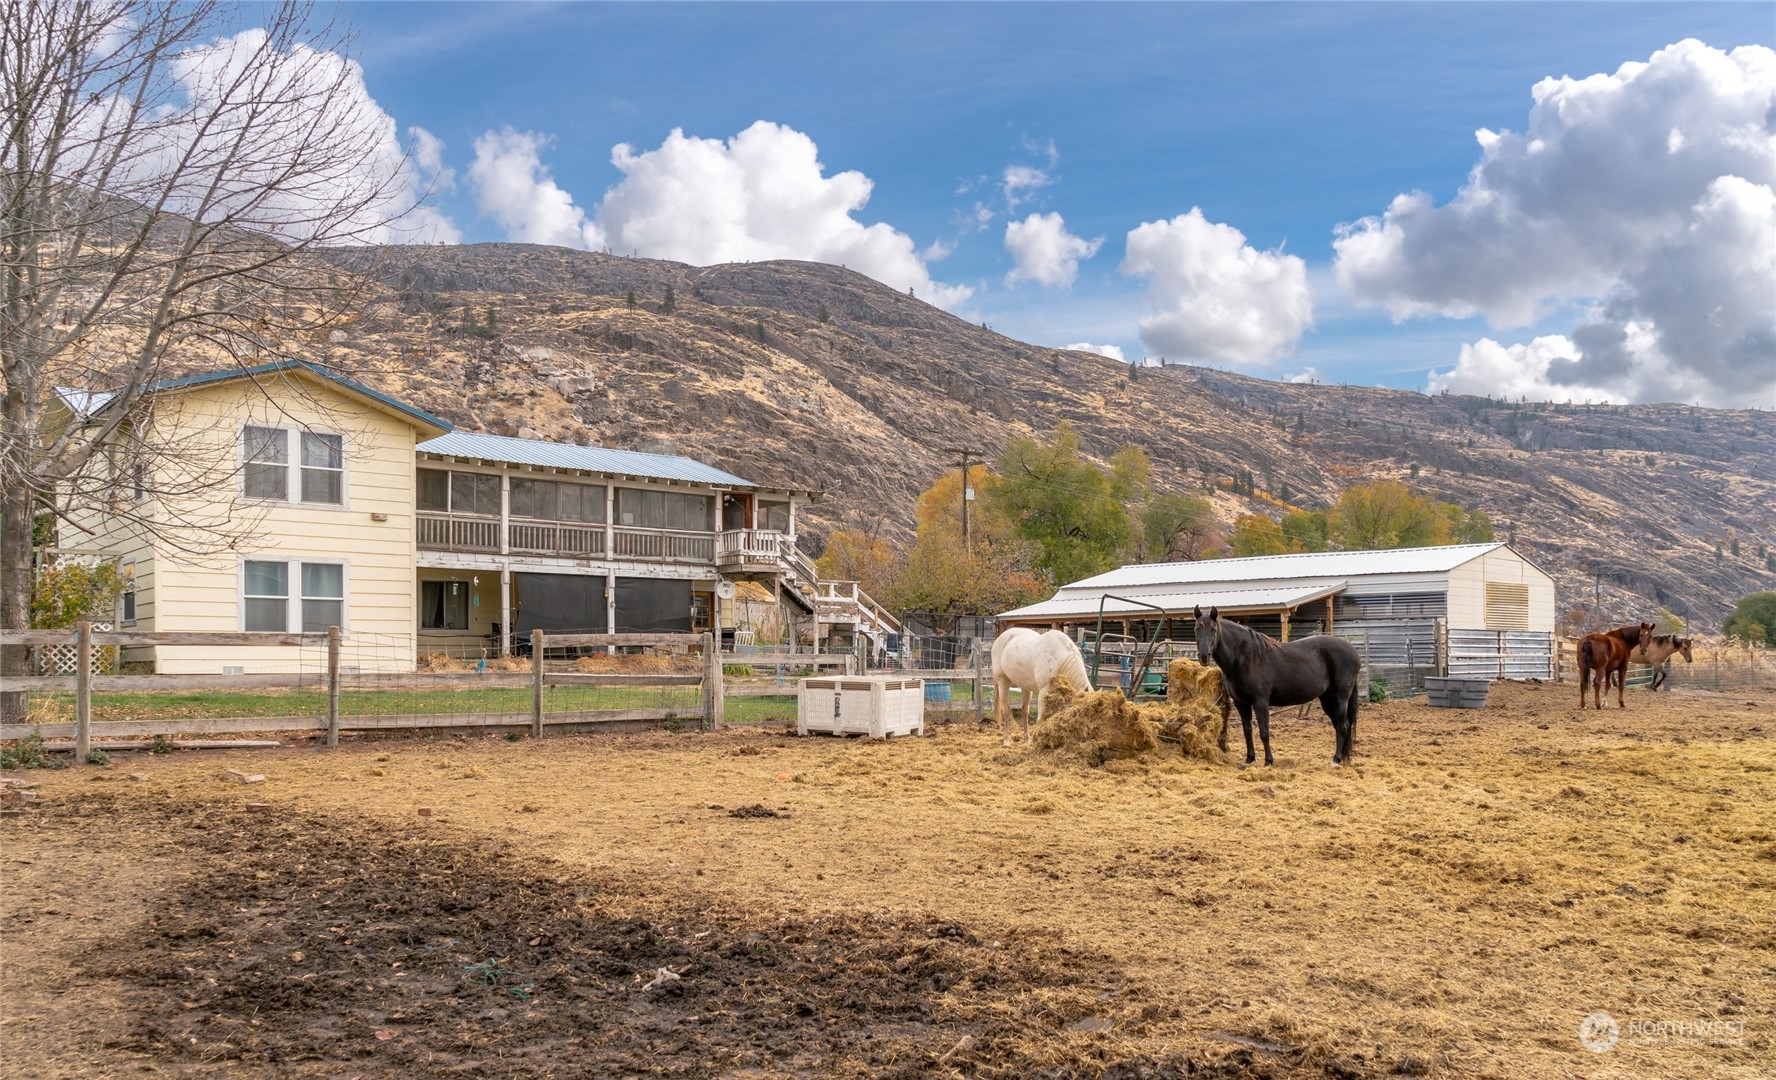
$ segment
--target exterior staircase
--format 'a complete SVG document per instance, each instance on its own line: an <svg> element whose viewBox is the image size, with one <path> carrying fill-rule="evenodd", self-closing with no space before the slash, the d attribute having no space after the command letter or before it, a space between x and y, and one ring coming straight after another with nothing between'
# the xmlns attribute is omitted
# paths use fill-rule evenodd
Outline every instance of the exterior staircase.
<svg viewBox="0 0 1776 1080"><path fill-rule="evenodd" d="M877 640L884 635L901 633L901 622L854 581L820 579L817 568L788 535L770 530L729 530L719 535L716 554L719 572L728 577L777 580L784 599L815 620L815 640L825 641L833 629Z"/></svg>

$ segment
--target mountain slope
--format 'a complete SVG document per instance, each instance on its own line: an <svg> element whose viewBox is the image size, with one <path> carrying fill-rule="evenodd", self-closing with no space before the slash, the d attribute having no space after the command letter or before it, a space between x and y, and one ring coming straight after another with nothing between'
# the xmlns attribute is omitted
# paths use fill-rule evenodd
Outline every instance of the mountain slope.
<svg viewBox="0 0 1776 1080"><path fill-rule="evenodd" d="M809 515L816 533L849 524L910 534L914 497L966 450L991 458L1011 433L1042 433L1067 420L1099 457L1131 444L1149 452L1159 489L1196 490L1248 467L1267 491L1289 490L1294 506L1324 506L1352 481L1398 477L1437 497L1488 510L1501 534L1557 577L1564 606L1598 597L1609 618L1625 620L1665 608L1714 630L1740 594L1772 586L1762 547L1776 547L1776 414L1679 406L1539 407L1371 388L1281 384L1192 366L1136 370L1104 357L1027 345L966 322L842 267L789 261L700 267L527 245L384 248L373 253L387 294L309 350L470 429L624 447L671 446L767 484L823 489L827 496ZM1216 492L1217 513L1226 518L1279 505Z"/></svg>

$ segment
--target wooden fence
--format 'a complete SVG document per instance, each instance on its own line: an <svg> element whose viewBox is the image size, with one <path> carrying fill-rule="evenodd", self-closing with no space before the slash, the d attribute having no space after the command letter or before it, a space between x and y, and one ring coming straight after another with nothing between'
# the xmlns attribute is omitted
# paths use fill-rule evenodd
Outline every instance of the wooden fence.
<svg viewBox="0 0 1776 1080"><path fill-rule="evenodd" d="M547 726L674 721L685 716L682 708L670 705L622 709L550 707L547 691L552 688L697 688L696 717L705 729L714 730L723 724L723 674L720 654L710 634L551 634L533 630L529 671L474 673L373 673L341 672L341 630L305 634L97 631L86 622L71 630L0 630L0 644L36 647L73 646L79 656L74 675L7 677L0 691L23 691L29 694L72 693L73 722L0 723L0 740L17 740L37 734L45 738L72 738L77 761L87 760L95 731L109 737L325 730L327 745L337 747L341 731L483 727L526 727L539 739ZM91 650L107 646L299 647L325 650L324 673L317 678L288 673L212 675L93 675ZM304 688L325 689L325 709L311 715L148 719L92 722L93 692L216 691ZM561 670L563 654L591 649L632 649L638 648L696 651L702 658L696 674L616 674ZM409 713L346 715L341 710L342 690L407 690L437 708ZM530 687L529 709L480 712L452 709L450 695L469 690L510 690Z"/></svg>

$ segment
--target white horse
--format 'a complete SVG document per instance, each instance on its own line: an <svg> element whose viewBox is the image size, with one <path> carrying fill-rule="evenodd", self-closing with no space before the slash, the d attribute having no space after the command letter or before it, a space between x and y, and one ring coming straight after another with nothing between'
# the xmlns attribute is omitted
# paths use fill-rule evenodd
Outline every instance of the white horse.
<svg viewBox="0 0 1776 1080"><path fill-rule="evenodd" d="M1090 679L1077 644L1065 633L1058 630L1039 632L1026 627L1012 627L1001 633L994 641L991 654L995 686L995 716L1002 726L1002 745L1011 746L1011 716L1010 691L1013 684L1024 692L1023 737L1026 744L1030 743L1030 727L1038 706L1038 698L1058 675L1064 675L1082 692L1090 689Z"/></svg>

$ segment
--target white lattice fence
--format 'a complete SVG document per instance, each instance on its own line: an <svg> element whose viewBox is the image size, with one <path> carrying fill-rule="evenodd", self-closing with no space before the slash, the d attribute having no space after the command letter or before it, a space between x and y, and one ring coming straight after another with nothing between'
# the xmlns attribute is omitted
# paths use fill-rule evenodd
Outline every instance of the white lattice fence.
<svg viewBox="0 0 1776 1080"><path fill-rule="evenodd" d="M61 645L37 646L39 672L44 675L69 676L76 674L78 663L78 645L70 643ZM111 674L116 665L118 650L116 646L95 646L91 654L91 675ZM93 622L92 627L95 632L108 632L116 629L111 622Z"/></svg>

